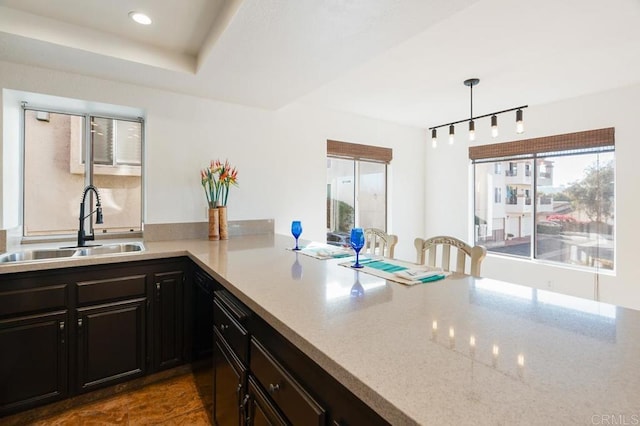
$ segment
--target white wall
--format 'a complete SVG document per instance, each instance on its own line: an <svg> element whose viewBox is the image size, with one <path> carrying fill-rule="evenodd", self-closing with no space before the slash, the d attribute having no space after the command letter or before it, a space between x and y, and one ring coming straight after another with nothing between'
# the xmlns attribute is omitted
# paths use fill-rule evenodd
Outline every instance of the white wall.
<svg viewBox="0 0 640 426"><path fill-rule="evenodd" d="M303 220L303 238L324 242L326 226L326 140L331 139L393 148L389 194L392 208L389 213L390 231L399 235L398 257L414 259L413 237L423 235L424 189L422 175L425 153L425 136L422 130L296 104L274 112L177 94L171 92L5 62L0 62L0 88L38 93L134 107L144 110L146 118L146 200L145 223L171 223L206 221L206 203L198 172L212 159L228 159L239 168L239 188L231 188L228 205L230 220L274 218L276 232L289 234L290 222L293 218ZM17 119L6 112L14 105L6 105L2 130L3 228L19 225L19 193L7 189L19 186L19 172L15 151L19 137L7 121ZM412 200L403 203L392 200Z"/></svg>
<svg viewBox="0 0 640 426"><path fill-rule="evenodd" d="M20 173L22 160L18 144L12 143L2 147L0 157L2 160L2 173L0 173L1 184L0 189L3 195L9 201L3 203L0 209L0 223L5 224L4 229L18 227L21 210L18 204L20 193L20 186L15 183L11 177ZM2 117L0 120L0 127L5 123L15 123L19 122L21 108L19 104L12 104L3 109ZM2 135L4 140L18 141L20 137L19 125L8 125L3 127Z"/></svg>
<svg viewBox="0 0 640 426"><path fill-rule="evenodd" d="M540 263L488 255L483 264L481 275L593 299L599 292L599 300L640 309L640 263L636 258L640 229L638 221L640 206L640 144L638 140L637 100L640 96L640 85L558 102L542 106L531 106L525 110L525 134L517 135L506 119L501 119L501 135L496 142L531 138L615 126L616 154L616 269L614 274L600 273L598 292L595 285L596 278L594 273ZM428 147L426 155L426 202L425 235L448 234L471 240L472 197L470 179L472 172L468 158L468 141L460 134L454 146L442 144L435 150ZM480 121L476 123L477 144L492 143L488 122ZM432 206L460 206L456 208L436 208Z"/></svg>

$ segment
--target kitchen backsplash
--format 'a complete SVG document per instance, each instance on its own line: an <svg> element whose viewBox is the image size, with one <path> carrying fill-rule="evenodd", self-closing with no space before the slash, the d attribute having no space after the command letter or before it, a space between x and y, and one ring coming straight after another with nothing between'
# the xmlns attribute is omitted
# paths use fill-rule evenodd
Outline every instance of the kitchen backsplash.
<svg viewBox="0 0 640 426"><path fill-rule="evenodd" d="M189 223L147 224L144 227L144 241L162 241L171 240L208 238L208 222L191 222ZM228 224L229 237L231 238L243 235L270 234L274 234L274 219L259 219L255 220L247 220L229 221Z"/></svg>

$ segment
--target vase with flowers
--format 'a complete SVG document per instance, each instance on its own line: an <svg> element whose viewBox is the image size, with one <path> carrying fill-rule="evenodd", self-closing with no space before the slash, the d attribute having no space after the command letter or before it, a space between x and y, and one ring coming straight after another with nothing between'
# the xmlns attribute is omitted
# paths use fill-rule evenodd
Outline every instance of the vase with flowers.
<svg viewBox="0 0 640 426"><path fill-rule="evenodd" d="M209 239L213 240L224 239L228 239L227 214L226 208L230 186L237 186L238 182L237 178L238 172L236 168L231 166L228 160L223 163L219 160L212 160L208 168L201 170L201 183L204 189L209 209Z"/></svg>

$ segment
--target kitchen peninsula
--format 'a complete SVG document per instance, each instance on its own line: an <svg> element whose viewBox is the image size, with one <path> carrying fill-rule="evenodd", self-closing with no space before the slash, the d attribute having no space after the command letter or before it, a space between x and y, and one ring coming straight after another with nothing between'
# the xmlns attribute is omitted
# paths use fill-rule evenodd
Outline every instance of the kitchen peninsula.
<svg viewBox="0 0 640 426"><path fill-rule="evenodd" d="M601 424L604 417L630 421L640 417L640 369L637 360L640 349L640 312L507 283L453 275L444 280L408 287L338 265L346 259L320 260L289 251L293 238L279 235L242 236L226 241L187 240L145 243L146 250L142 253L4 265L0 267L0 274L27 271L187 256L220 283L226 290L391 424Z"/></svg>

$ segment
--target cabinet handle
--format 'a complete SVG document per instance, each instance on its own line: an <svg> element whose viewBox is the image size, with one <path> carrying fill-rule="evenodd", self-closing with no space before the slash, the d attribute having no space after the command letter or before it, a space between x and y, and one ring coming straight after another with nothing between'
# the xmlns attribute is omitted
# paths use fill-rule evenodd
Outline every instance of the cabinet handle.
<svg viewBox="0 0 640 426"><path fill-rule="evenodd" d="M159 291L161 286L159 281L158 283L157 281L156 285L156 289Z"/></svg>
<svg viewBox="0 0 640 426"><path fill-rule="evenodd" d="M59 323L60 339L61 344L65 344L65 323L64 321L60 321Z"/></svg>
<svg viewBox="0 0 640 426"><path fill-rule="evenodd" d="M240 408L244 408L249 400L249 396L247 393L243 399L240 404Z"/></svg>
<svg viewBox="0 0 640 426"><path fill-rule="evenodd" d="M274 384L276 385L270 384L269 385L269 393L272 394L280 389L280 388L279 384Z"/></svg>
<svg viewBox="0 0 640 426"><path fill-rule="evenodd" d="M77 322L78 328L82 328L83 324L82 318L79 318Z"/></svg>
<svg viewBox="0 0 640 426"><path fill-rule="evenodd" d="M219 327L221 332L223 332L230 327L229 326L229 325L222 324L221 323Z"/></svg>

